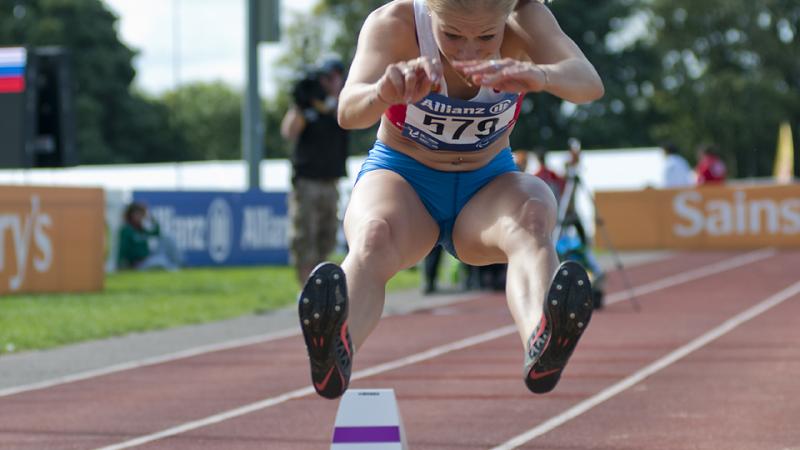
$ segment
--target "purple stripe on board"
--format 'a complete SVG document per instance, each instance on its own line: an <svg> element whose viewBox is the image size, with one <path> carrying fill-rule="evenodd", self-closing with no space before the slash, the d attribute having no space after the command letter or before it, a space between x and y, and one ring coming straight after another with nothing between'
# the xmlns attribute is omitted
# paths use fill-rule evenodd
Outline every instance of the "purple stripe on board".
<svg viewBox="0 0 800 450"><path fill-rule="evenodd" d="M333 438L333 443L386 443L401 442L400 435L400 430L398 426L377 426L373 427L335 427Z"/></svg>

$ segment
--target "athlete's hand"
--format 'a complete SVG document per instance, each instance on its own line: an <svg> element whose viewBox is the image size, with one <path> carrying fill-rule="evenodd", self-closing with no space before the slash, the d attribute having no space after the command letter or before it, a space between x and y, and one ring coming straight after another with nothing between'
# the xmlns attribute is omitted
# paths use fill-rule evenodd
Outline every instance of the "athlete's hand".
<svg viewBox="0 0 800 450"><path fill-rule="evenodd" d="M453 67L461 72L475 84L490 87L499 91L516 93L527 92L539 92L544 90L549 82L549 74L545 67L529 62L520 61L509 58L491 60L453 61Z"/></svg>
<svg viewBox="0 0 800 450"><path fill-rule="evenodd" d="M378 99L387 104L405 104L416 103L426 96L442 77L442 68L440 63L425 57L420 57L413 60L390 64L386 69L384 74L376 84Z"/></svg>

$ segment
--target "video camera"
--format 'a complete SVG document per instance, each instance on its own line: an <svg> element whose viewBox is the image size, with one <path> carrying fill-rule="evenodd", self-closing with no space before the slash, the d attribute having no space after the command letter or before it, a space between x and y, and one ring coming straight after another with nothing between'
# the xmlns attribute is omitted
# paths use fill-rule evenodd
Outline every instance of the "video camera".
<svg viewBox="0 0 800 450"><path fill-rule="evenodd" d="M300 109L304 110L313 107L313 101L318 100L324 102L327 96L325 90L320 82L321 73L317 70L309 70L304 73L302 78L296 82L292 90L292 96L294 101Z"/></svg>

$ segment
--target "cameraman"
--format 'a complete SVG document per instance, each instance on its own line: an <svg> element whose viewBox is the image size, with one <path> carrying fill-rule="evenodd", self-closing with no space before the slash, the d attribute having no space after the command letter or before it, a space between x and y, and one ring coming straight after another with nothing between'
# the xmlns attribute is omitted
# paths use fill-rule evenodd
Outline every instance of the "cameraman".
<svg viewBox="0 0 800 450"><path fill-rule="evenodd" d="M289 196L290 238L290 254L299 282L303 283L313 268L319 263L326 260L335 247L338 227L338 194L337 184L340 177L346 176L348 137L347 131L339 127L337 119L338 97L344 83L344 67L339 60L327 60L316 70L306 74L292 89L293 103L282 120L281 131L283 138L294 143L291 159L293 168L291 192Z"/></svg>

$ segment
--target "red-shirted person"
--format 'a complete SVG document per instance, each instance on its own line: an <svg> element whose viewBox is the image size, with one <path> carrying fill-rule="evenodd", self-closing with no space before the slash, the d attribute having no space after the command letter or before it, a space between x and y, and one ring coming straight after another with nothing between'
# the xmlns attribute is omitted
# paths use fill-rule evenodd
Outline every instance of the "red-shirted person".
<svg viewBox="0 0 800 450"><path fill-rule="evenodd" d="M539 165L538 170L533 174L535 175L543 180L550 188L553 192L557 200L560 200L561 196L563 193L566 183L564 178L551 170L546 165L546 158L547 150L541 147L536 147L533 152Z"/></svg>
<svg viewBox="0 0 800 450"><path fill-rule="evenodd" d="M720 157L714 145L706 145L701 147L698 152L698 163L695 169L698 186L713 184L719 184L725 181L727 173L726 165Z"/></svg>

